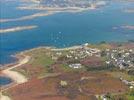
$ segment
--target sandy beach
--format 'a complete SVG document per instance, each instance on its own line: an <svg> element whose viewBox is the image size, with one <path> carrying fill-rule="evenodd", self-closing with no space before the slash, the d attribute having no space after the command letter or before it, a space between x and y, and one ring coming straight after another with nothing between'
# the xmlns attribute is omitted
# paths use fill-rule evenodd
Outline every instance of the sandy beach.
<svg viewBox="0 0 134 100"><path fill-rule="evenodd" d="M2 73L9 77L13 80L18 84L19 84L23 83L27 81L27 78L19 73L15 71L12 71L12 69L13 69L27 63L29 61L30 57L28 56L26 56L23 60L18 63L18 64L11 67L2 71Z"/></svg>
<svg viewBox="0 0 134 100"><path fill-rule="evenodd" d="M7 89L17 85L20 84L27 82L29 80L27 78L18 72L11 70L25 64L30 60L30 57L29 56L25 56L24 59L20 60L19 60L18 64L11 66L11 67L4 70L2 72L4 75L12 79L15 83L15 84L1 91L0 96L0 100L12 100L7 96L3 95L2 92L3 91Z"/></svg>
<svg viewBox="0 0 134 100"><path fill-rule="evenodd" d="M4 96L1 92L0 94L0 100L11 100L8 96Z"/></svg>

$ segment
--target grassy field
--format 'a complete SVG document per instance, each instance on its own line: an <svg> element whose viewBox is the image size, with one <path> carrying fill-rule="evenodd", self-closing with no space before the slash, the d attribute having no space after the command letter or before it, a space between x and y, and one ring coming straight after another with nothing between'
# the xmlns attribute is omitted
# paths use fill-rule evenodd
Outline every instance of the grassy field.
<svg viewBox="0 0 134 100"><path fill-rule="evenodd" d="M43 73L49 73L47 72L51 69L50 68L49 69L50 65L54 63L54 60L52 60L51 55L51 54L50 50L49 50L43 48L36 50L32 50L25 53L25 54L30 56L31 58L31 60L26 64L17 68L13 69L14 70L19 72L28 77L32 77L32 76L36 77L37 75L37 77L43 75L45 74Z"/></svg>
<svg viewBox="0 0 134 100"><path fill-rule="evenodd" d="M111 71L113 72L106 72L109 74L113 77L118 78L122 77L124 79L129 81L133 81L134 80L134 76L130 75L129 75L125 72L115 71Z"/></svg>
<svg viewBox="0 0 134 100"><path fill-rule="evenodd" d="M134 96L127 95L127 99L130 100L134 100Z"/></svg>
<svg viewBox="0 0 134 100"><path fill-rule="evenodd" d="M132 90L130 90L127 95L126 95L128 100L134 100L134 89Z"/></svg>
<svg viewBox="0 0 134 100"><path fill-rule="evenodd" d="M66 56L70 54L71 55L70 51L66 50L67 51L53 51L49 49L43 48L39 48L37 49L31 50L25 53L25 54L30 56L31 57L30 61L26 64L12 70L19 72L29 78L29 80L27 83L11 88L8 93L11 93L13 97L17 100L21 97L21 100L33 100L32 96L39 96L40 98L49 97L54 97L54 95L58 95L63 96L69 98L71 97L76 98L72 100L91 100L96 100L95 96L98 95L108 94L108 93L115 99L107 99L110 100L134 100L134 93L130 91L129 87L119 80L122 78L129 81L133 81L134 80L134 76L130 75L128 75L128 72L119 70L118 68L112 65L107 65L106 66L105 61L110 60L105 56L104 56L100 58L92 57L83 58L77 57L80 59L74 60L75 54L79 54L79 50L78 49L71 59L66 57ZM98 49L104 50L107 48L111 49L113 47L108 44L102 43L104 44L90 45L88 46L94 48L100 48ZM75 69L69 67L70 64L74 64L77 63L81 63L82 68ZM61 81L67 82L67 86L61 86ZM118 99L121 98L123 99Z"/></svg>
<svg viewBox="0 0 134 100"><path fill-rule="evenodd" d="M107 48L111 49L112 48L110 44L104 43L100 44L96 45L98 44L89 44L88 47L93 48L97 48L103 50L107 49Z"/></svg>
<svg viewBox="0 0 134 100"><path fill-rule="evenodd" d="M69 65L65 64L63 64L59 67L65 72L74 72L81 71L81 72L85 70L84 66L81 67L83 68L73 69L75 68L70 68Z"/></svg>
<svg viewBox="0 0 134 100"><path fill-rule="evenodd" d="M34 55L32 55L32 60L28 63L35 66L49 66L50 65L54 62L50 56L51 55L46 53L48 52L39 52Z"/></svg>
<svg viewBox="0 0 134 100"><path fill-rule="evenodd" d="M134 100L134 88L133 90L129 89L131 90L128 90L128 92L124 94L116 94L112 95L113 100Z"/></svg>

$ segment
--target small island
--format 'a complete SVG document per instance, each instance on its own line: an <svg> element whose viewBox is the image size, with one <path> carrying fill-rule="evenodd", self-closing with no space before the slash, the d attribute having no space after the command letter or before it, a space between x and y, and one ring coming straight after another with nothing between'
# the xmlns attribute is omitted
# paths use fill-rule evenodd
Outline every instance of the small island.
<svg viewBox="0 0 134 100"><path fill-rule="evenodd" d="M38 27L35 25L31 25L33 26L21 26L10 28L4 29L0 29L0 33L6 33L19 31L26 30L28 30L33 29Z"/></svg>

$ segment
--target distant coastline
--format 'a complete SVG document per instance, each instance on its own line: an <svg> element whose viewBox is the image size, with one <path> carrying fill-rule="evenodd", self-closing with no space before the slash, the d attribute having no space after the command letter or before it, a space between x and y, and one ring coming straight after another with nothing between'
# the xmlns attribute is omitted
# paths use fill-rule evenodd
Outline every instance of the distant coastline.
<svg viewBox="0 0 134 100"><path fill-rule="evenodd" d="M124 25L117 27L113 27L114 30L120 29L125 30L134 30L134 25Z"/></svg>
<svg viewBox="0 0 134 100"><path fill-rule="evenodd" d="M76 13L89 10L94 9L96 8L80 8L76 7L66 8L53 8L47 7L43 8L41 7L37 8L29 7L20 7L17 9L24 10L34 10L32 9L37 10L42 10L40 12L32 14L33 15L27 15L19 18L9 19L0 19L0 23L10 22L17 21L21 21L35 19L35 18L47 16L52 15L58 13L65 13L63 12L67 13L66 12L72 13Z"/></svg>
<svg viewBox="0 0 134 100"><path fill-rule="evenodd" d="M33 29L39 27L35 25L31 25L33 26L19 26L11 28L4 29L0 29L0 33L5 33L14 32L18 31L27 30Z"/></svg>
<svg viewBox="0 0 134 100"><path fill-rule="evenodd" d="M124 10L124 12L129 13L134 13L134 9L128 9Z"/></svg>
<svg viewBox="0 0 134 100"><path fill-rule="evenodd" d="M125 26L121 26L122 29L134 30L134 25L127 25Z"/></svg>
<svg viewBox="0 0 134 100"><path fill-rule="evenodd" d="M16 21L20 21L33 19L38 17L47 16L55 13L51 12L38 12L40 13L36 13L31 15L24 16L19 18L9 19L0 19L0 23L9 22Z"/></svg>

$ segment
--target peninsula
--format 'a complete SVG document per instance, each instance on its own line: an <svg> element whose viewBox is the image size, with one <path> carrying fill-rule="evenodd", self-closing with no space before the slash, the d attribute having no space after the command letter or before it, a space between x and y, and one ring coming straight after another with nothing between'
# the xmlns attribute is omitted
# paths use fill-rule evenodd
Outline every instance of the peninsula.
<svg viewBox="0 0 134 100"><path fill-rule="evenodd" d="M102 100L105 98L115 98L113 99L121 98L125 98L125 100L132 100L133 96L134 82L133 70L134 66L133 59L134 49L134 43L111 43L89 44L87 43L83 45L60 49L55 48L51 47L41 47L25 51L20 53L16 55L19 59L17 63L8 68L1 71L1 75L2 74L9 77L15 82L9 86L2 88L1 97L2 100L10 100L9 98L16 100L51 100L60 100L58 99L67 100ZM8 99L2 99L6 97Z"/></svg>

